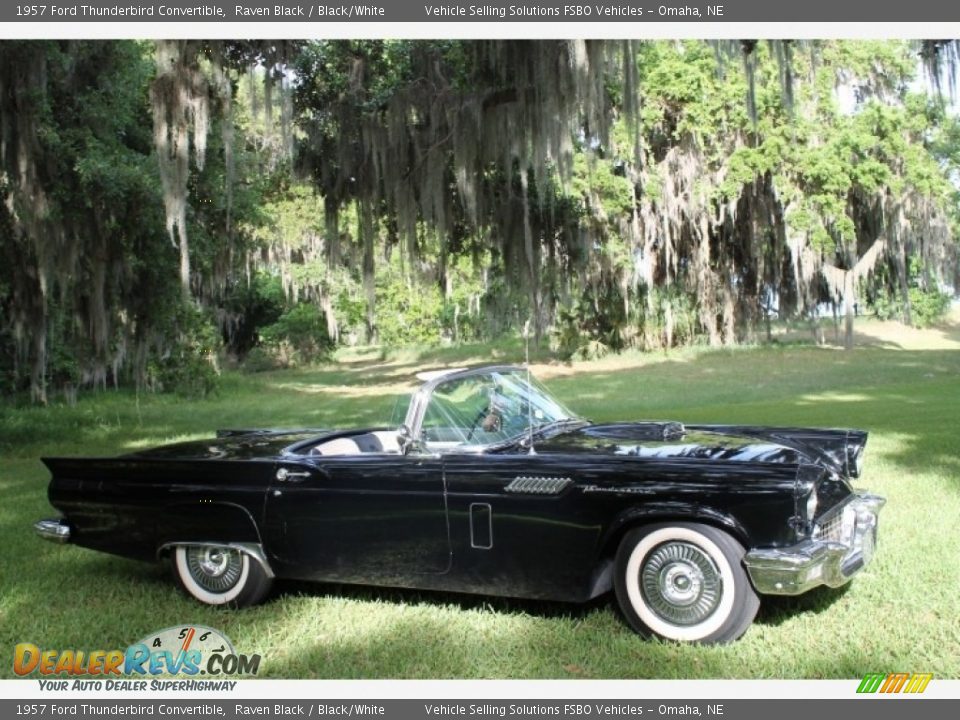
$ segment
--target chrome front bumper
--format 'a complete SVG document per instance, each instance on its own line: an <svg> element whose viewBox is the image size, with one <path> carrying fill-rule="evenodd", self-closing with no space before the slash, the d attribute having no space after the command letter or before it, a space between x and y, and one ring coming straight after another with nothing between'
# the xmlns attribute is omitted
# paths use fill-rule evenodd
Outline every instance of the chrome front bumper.
<svg viewBox="0 0 960 720"><path fill-rule="evenodd" d="M70 540L71 532L69 525L63 519L44 519L34 523L34 530L39 537L57 543L65 543Z"/></svg>
<svg viewBox="0 0 960 720"><path fill-rule="evenodd" d="M811 538L791 547L781 548L759 549L748 552L744 558L744 563L756 591L761 594L798 595L820 585L839 587L847 582L872 559L876 544L877 515L886 502L884 497L867 494L858 494L836 511L829 514L818 523Z"/></svg>

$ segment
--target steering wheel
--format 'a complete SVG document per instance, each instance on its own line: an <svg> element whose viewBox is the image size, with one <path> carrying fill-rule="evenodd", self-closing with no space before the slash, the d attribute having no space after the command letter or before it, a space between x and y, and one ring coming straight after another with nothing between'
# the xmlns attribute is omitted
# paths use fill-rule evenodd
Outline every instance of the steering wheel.
<svg viewBox="0 0 960 720"><path fill-rule="evenodd" d="M466 439L466 444L470 443L478 428L481 427L487 432L499 432L503 424L503 418L496 408L490 408L480 411L471 426Z"/></svg>
<svg viewBox="0 0 960 720"><path fill-rule="evenodd" d="M470 444L476 432L488 414L488 408L481 408L477 415L475 417L467 434L465 444Z"/></svg>

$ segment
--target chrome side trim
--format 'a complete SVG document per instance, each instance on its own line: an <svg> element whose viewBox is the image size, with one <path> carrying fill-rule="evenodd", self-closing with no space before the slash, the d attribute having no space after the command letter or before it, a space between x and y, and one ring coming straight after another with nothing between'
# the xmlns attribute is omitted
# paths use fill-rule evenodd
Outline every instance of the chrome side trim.
<svg viewBox="0 0 960 720"><path fill-rule="evenodd" d="M568 477L534 476L516 476L505 488L505 492L544 495L559 494L574 481Z"/></svg>
<svg viewBox="0 0 960 720"><path fill-rule="evenodd" d="M746 554L743 561L756 591L761 594L798 595L820 585L839 587L847 582L872 559L875 550L878 513L885 503L885 499L877 495L857 494L840 509L840 528L835 527L836 517L831 517L829 534L816 532L812 537L788 548L764 548L752 550Z"/></svg>
<svg viewBox="0 0 960 720"><path fill-rule="evenodd" d="M157 558L161 557L165 552L180 545L191 546L220 547L224 547L241 551L256 560L261 566L269 578L274 578L275 575L271 568L264 551L261 545L257 543L237 542L181 541L167 542L160 546L157 551Z"/></svg>
<svg viewBox="0 0 960 720"><path fill-rule="evenodd" d="M71 530L69 525L62 519L43 519L34 523L34 531L40 537L46 540L60 544L69 542L71 535Z"/></svg>

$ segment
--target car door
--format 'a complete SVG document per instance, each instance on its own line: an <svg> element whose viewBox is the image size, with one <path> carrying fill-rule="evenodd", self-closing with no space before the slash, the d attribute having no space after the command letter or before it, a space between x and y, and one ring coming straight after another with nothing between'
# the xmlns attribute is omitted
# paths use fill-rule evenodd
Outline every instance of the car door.
<svg viewBox="0 0 960 720"><path fill-rule="evenodd" d="M592 507L583 502L582 490L576 483L591 474L568 457L515 453L459 453L455 451L443 455L452 551L454 556L453 573L461 588L468 591L531 597L567 597L584 592L589 587L602 522Z"/></svg>
<svg viewBox="0 0 960 720"><path fill-rule="evenodd" d="M417 576L445 573L451 564L442 463L436 455L363 453L359 455L316 457L278 464L267 497L265 523L268 551L288 576L308 579L417 586Z"/></svg>

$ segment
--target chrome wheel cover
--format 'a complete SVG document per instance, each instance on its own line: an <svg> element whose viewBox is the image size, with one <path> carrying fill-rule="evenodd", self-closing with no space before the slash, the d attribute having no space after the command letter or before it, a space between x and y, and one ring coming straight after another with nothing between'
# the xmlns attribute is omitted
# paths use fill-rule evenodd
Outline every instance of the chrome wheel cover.
<svg viewBox="0 0 960 720"><path fill-rule="evenodd" d="M191 546L186 549L187 567L192 578L201 588L212 593L223 593L228 591L236 585L241 576L243 567L243 559L240 551L226 547L208 546Z"/></svg>
<svg viewBox="0 0 960 720"><path fill-rule="evenodd" d="M679 626L689 626L701 623L715 611L720 603L723 587L720 571L707 553L697 545L680 541L670 541L655 547L645 559L641 568L639 582L643 599L653 612L665 621Z"/></svg>

